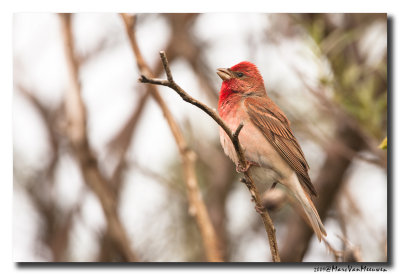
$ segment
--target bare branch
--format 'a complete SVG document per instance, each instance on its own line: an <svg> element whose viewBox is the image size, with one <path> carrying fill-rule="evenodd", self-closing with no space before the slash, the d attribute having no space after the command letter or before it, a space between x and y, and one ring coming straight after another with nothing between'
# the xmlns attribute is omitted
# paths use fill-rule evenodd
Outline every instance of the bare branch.
<svg viewBox="0 0 400 275"><path fill-rule="evenodd" d="M242 156L242 160L243 166L244 168L246 164L246 160L244 158L243 154L239 140L239 136L240 132L242 129L244 125L243 122L241 122L235 131L232 135L232 136L231 140L234 146L236 151Z"/></svg>
<svg viewBox="0 0 400 275"><path fill-rule="evenodd" d="M242 129L244 125L243 122L241 122L234 133L233 134L233 139L236 141L238 141L238 139L240 132ZM238 144L237 146L239 149L239 143L236 144Z"/></svg>
<svg viewBox="0 0 400 275"><path fill-rule="evenodd" d="M179 94L184 101L196 106L205 112L216 121L229 137L234 145L239 160L239 164L243 167L247 167L247 162L244 156L243 150L239 142L239 134L244 124L239 125L235 132L232 132L229 128L223 121L217 113L206 105L193 98L182 89L173 79L168 63L166 55L164 51L160 51L160 56L167 75L167 80L156 79L147 77L142 75L139 82L166 86L172 89ZM279 262L280 258L275 234L275 229L269 214L266 212L259 212L262 217L269 241L272 258L274 262ZM245 176L244 181L249 190L257 208L260 209L262 208L260 197L256 187L248 170L243 173Z"/></svg>
<svg viewBox="0 0 400 275"><path fill-rule="evenodd" d="M202 90L207 96L212 103L218 100L218 94L213 85L213 80L210 75L210 71L209 67L205 61L205 51L208 45L207 42L199 41L198 37L194 38L193 35L193 26L196 19L198 18L199 14L192 13L190 14L163 14L163 16L169 23L171 30L171 35L172 47L167 46L165 51L168 52L168 56L170 63L173 57L177 54L185 59L185 60L192 69Z"/></svg>
<svg viewBox="0 0 400 275"><path fill-rule="evenodd" d="M195 172L195 162L196 156L194 152L188 148L188 146L179 127L173 117L168 107L160 95L155 85L150 91L152 96L160 107L174 137L179 150L182 161L188 198L189 204L189 213L195 216L198 227L199 227L208 261L221 261L223 260L221 255L219 241L200 193ZM121 14L122 17L125 24L127 34L134 54L136 58L136 62L139 69L142 74L152 77L153 75L149 67L144 60L137 43L135 33L133 29L135 18L126 14ZM166 71L169 76L168 78L172 80L172 76L169 69Z"/></svg>
<svg viewBox="0 0 400 275"><path fill-rule="evenodd" d="M126 167L126 155L130 145L133 141L134 135L137 128L138 123L141 118L146 105L149 100L151 93L152 86L147 86L145 92L140 98L136 107L132 112L129 118L126 123L107 145L110 153L115 154L117 159L117 163L113 172L111 181L116 190L119 191L122 184L122 174ZM157 65L153 71L155 76L160 75L163 71L163 66L161 63L157 63ZM167 49L175 49L177 44L172 36L168 44ZM173 59L178 56L176 54L169 58Z"/></svg>
<svg viewBox="0 0 400 275"><path fill-rule="evenodd" d="M129 147L132 142L132 138L136 129L144 110L150 96L149 90L145 92L140 98L136 108L133 111L130 117L122 128L115 136L107 145L110 152L116 155L117 159L117 163L115 168L112 174L111 181L113 187L118 193L121 189L122 181L122 175L126 166L126 155Z"/></svg>
<svg viewBox="0 0 400 275"><path fill-rule="evenodd" d="M172 75L170 75L171 81L153 78L142 75L140 79L139 79L142 83L146 83L158 85L166 86L176 91L181 97L185 101L191 104L196 106L208 114L212 118L216 121L219 126L224 130L233 142L233 134L227 125L223 121L215 111L206 105L193 98L188 94L173 80ZM160 51L160 56L164 64L164 68L167 67L169 71L169 75L170 73L168 62L166 55L164 51ZM243 153L243 152L240 146L238 155L244 163Z"/></svg>
<svg viewBox="0 0 400 275"><path fill-rule="evenodd" d="M343 261L343 257L344 253L343 251L337 250L328 242L326 238L322 238L323 242L324 242L326 247L330 253L334 256L336 262L338 262Z"/></svg>
<svg viewBox="0 0 400 275"><path fill-rule="evenodd" d="M136 257L129 246L130 242L126 232L118 216L117 208L118 204L115 193L110 184L102 174L98 168L97 161L90 148L86 128L86 110L81 95L79 80L79 66L75 56L73 39L71 27L71 18L70 14L60 14L62 33L64 40L65 55L69 71L70 82L71 86L66 95L66 115L69 123L68 134L69 138L83 175L85 182L97 196L100 202L107 221L108 231L116 247L121 253L127 261L135 261Z"/></svg>

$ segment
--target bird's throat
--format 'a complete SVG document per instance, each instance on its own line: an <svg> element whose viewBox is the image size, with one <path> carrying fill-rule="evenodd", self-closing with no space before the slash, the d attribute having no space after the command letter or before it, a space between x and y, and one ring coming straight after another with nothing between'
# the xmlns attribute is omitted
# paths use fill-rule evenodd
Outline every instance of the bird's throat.
<svg viewBox="0 0 400 275"><path fill-rule="evenodd" d="M242 97L241 97L240 93L237 92L232 90L224 81L222 85L219 98L218 109L219 113L222 118L224 117L232 111L237 109L237 108L239 104L238 104Z"/></svg>

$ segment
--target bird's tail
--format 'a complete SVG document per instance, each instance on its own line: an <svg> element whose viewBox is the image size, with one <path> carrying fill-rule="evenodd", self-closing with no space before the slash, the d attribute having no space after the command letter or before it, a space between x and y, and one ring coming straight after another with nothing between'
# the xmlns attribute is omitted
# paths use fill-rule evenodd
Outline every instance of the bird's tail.
<svg viewBox="0 0 400 275"><path fill-rule="evenodd" d="M317 236L319 241L321 241L322 237L327 235L324 226L314 205L310 197L304 190L300 185L299 188L296 188L295 196L300 203L306 215L308 221Z"/></svg>

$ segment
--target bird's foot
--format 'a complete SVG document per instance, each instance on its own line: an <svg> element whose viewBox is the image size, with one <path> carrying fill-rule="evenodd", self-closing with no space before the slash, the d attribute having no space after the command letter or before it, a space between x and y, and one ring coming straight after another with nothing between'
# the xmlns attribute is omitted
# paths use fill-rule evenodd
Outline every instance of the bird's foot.
<svg viewBox="0 0 400 275"><path fill-rule="evenodd" d="M240 162L236 165L236 171L239 173L243 173L247 172L250 167L250 163L248 162L247 161L244 167Z"/></svg>
<svg viewBox="0 0 400 275"><path fill-rule="evenodd" d="M265 211L266 210L265 207L261 206L259 206L255 205L255 209L261 216Z"/></svg>
<svg viewBox="0 0 400 275"><path fill-rule="evenodd" d="M261 166L257 163L252 161L246 161L246 164L244 168L243 165L239 162L236 166L236 171L239 173L243 173L247 172L250 167L253 166L257 167Z"/></svg>

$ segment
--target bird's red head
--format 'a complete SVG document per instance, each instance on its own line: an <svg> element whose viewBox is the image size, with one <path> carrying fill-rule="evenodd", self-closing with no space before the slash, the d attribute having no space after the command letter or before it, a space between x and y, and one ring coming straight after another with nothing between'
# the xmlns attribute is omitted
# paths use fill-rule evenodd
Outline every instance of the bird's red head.
<svg viewBox="0 0 400 275"><path fill-rule="evenodd" d="M220 103L225 101L229 96L233 94L240 95L248 95L254 93L265 93L265 89L263 79L256 66L250 62L244 61L235 65L230 68L221 68L217 70L217 73L223 81L220 93Z"/></svg>

